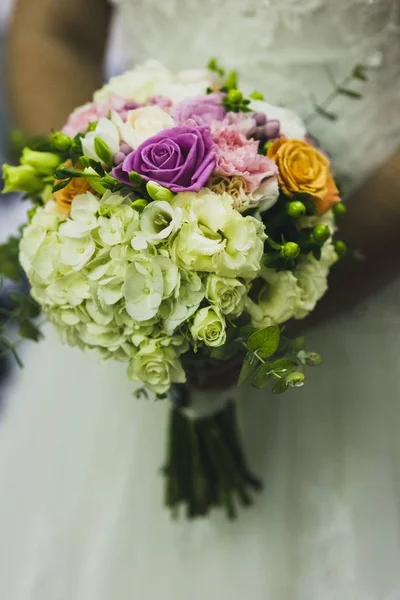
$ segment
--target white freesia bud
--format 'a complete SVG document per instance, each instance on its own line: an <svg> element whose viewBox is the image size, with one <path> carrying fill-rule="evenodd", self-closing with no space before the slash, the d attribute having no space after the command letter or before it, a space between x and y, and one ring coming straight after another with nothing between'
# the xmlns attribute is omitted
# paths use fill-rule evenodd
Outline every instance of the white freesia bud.
<svg viewBox="0 0 400 600"><path fill-rule="evenodd" d="M199 310L196 314L190 330L192 336L195 341L202 341L206 345L212 347L218 347L224 344L226 340L226 324L224 319L219 310L213 307L206 307Z"/></svg>
<svg viewBox="0 0 400 600"><path fill-rule="evenodd" d="M98 122L95 129L86 133L82 140L82 146L83 154L88 157L99 162L105 162L96 150L96 138L100 139L107 147L110 151L111 156L112 156L119 151L120 143L120 135L116 126L107 118L101 118Z"/></svg>

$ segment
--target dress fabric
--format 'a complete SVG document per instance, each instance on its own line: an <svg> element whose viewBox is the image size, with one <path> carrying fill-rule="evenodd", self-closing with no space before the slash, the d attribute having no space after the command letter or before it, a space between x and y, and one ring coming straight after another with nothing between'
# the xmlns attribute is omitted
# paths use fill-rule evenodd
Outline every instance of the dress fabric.
<svg viewBox="0 0 400 600"><path fill-rule="evenodd" d="M243 600L400 600L400 352L400 285L397 281L353 311L309 334L309 346L323 353L326 365L309 373L306 387L279 397L242 388L236 391L245 448L254 471L264 479L265 489L250 510L243 510L237 522L230 523L217 511L207 520L174 522L162 505L163 478L160 471L165 449L168 403L135 398L123 364L99 363L97 356L61 345L48 325L44 343L23 347L24 371L15 373L3 392L5 407L0 425L0 597L9 600L158 600ZM400 65L398 1L394 0L168 0L119 0L117 9L126 28L126 49L132 45L133 62L155 57L174 69L203 66L212 55L242 73L243 86L263 91L268 102L285 104L308 119L310 131L330 153L334 166L350 191L393 153L400 140ZM359 101L340 95L329 108L339 115L335 122L313 115L313 101L322 102L332 92L333 78L340 83L357 63L369 64L369 82L353 82L365 97Z"/></svg>

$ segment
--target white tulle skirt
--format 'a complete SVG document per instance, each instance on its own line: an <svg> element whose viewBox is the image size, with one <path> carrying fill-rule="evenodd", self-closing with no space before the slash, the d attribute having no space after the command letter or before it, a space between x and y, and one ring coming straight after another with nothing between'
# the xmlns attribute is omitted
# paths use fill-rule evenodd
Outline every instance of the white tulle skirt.
<svg viewBox="0 0 400 600"><path fill-rule="evenodd" d="M310 372L306 386L280 397L241 390L238 402L245 446L254 471L263 477L266 487L253 508L243 511L238 521L230 524L221 513L205 521L173 521L162 505L163 481L160 468L164 459L167 403L135 399L123 364L98 363L96 356L62 346L49 328L45 343L24 347L25 370L15 373L4 393L5 406L0 426L0 598L6 600L159 600L244 600L395 600L400 598L400 379L399 324L377 299L366 312L331 323L310 335L310 346L325 354L325 366Z"/></svg>

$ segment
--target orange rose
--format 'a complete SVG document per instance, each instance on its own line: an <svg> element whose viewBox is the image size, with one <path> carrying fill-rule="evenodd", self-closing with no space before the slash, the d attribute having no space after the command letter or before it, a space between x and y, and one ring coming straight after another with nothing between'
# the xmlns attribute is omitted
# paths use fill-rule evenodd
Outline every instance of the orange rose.
<svg viewBox="0 0 400 600"><path fill-rule="evenodd" d="M85 177L78 177L71 179L70 183L65 187L53 193L53 197L61 211L69 215L72 201L77 195L86 193L91 187L88 181ZM72 163L69 159L63 166L68 167L73 167ZM59 180L54 183L59 183Z"/></svg>
<svg viewBox="0 0 400 600"><path fill-rule="evenodd" d="M327 192L323 199L316 199L316 203L318 214L323 214L332 208L333 205L339 203L341 199L340 198L339 191L336 185L330 172L328 173L327 188Z"/></svg>
<svg viewBox="0 0 400 600"><path fill-rule="evenodd" d="M282 192L288 196L292 196L298 193L308 194L318 202L323 200L327 194L328 189L329 163L328 159L311 145L304 141L284 138L280 138L269 147L267 153L268 157L276 162L279 171L278 178Z"/></svg>

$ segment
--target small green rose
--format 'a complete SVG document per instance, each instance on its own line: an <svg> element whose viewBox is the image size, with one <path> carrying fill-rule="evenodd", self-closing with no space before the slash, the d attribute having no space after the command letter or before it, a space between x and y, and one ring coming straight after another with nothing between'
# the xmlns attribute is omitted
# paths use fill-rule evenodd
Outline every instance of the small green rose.
<svg viewBox="0 0 400 600"><path fill-rule="evenodd" d="M201 309L196 314L191 329L192 338L196 341L202 341L206 345L212 347L218 347L224 344L226 340L226 325L225 320L218 309L214 307L206 307Z"/></svg>

